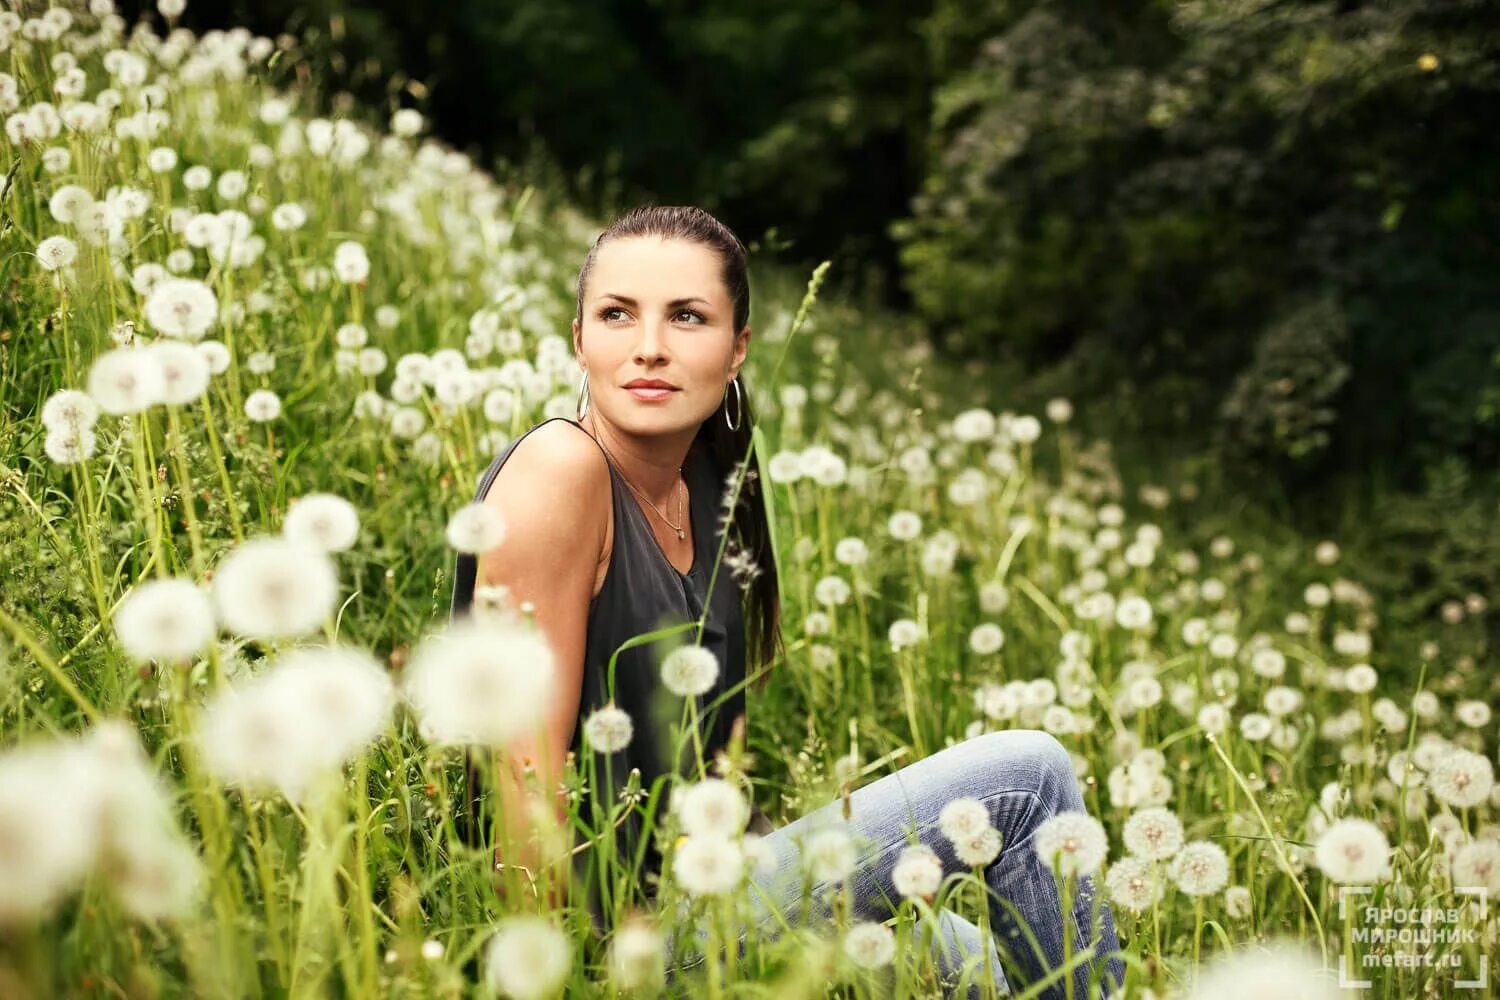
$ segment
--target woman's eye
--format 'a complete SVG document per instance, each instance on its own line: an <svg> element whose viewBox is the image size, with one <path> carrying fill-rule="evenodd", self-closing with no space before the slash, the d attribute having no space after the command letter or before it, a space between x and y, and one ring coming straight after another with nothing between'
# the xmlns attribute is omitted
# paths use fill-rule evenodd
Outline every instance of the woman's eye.
<svg viewBox="0 0 1500 1000"><path fill-rule="evenodd" d="M685 309L678 313L679 316L686 315L697 317L699 322L706 322L702 316L702 315L693 310Z"/></svg>
<svg viewBox="0 0 1500 1000"><path fill-rule="evenodd" d="M606 320L610 319L610 314L623 311L618 307L607 307L599 313L600 318Z"/></svg>

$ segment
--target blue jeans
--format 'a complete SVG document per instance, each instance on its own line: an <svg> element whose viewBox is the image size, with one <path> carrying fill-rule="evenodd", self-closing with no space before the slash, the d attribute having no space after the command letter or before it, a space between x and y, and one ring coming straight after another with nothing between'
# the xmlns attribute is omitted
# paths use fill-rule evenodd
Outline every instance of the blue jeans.
<svg viewBox="0 0 1500 1000"><path fill-rule="evenodd" d="M939 811L952 799L970 795L989 808L991 824L1001 833L1001 854L983 870L992 935L987 938L975 924L946 909L938 911L931 936L938 968L950 986L968 956L969 997L978 997L986 977L977 957L982 950L1002 993L1009 991L1000 968L996 938L1004 942L1014 969L1024 978L1017 991L1064 964L1064 924L1056 879L1033 850L1032 835L1039 825L1057 812L1086 810L1067 750L1052 735L1034 729L984 733L937 752L850 793L850 819L844 820L842 797L764 836L776 860L774 873L752 872L744 887L758 925L778 929L766 902L776 905L787 923L796 926L802 903L801 839L826 826L844 827L855 839L858 861L847 881L857 919L880 921L891 917L901 900L891 881L891 870L911 831L940 858L945 876L967 870L938 826ZM1075 1000L1107 995L1124 982L1124 967L1108 903L1096 897L1092 877L1075 880L1073 907L1074 959L1090 942L1078 929L1093 926L1095 957L1076 966L1072 973ZM808 912L825 921L831 914L823 881L813 882ZM1041 995L1050 998L1066 997L1065 977L1058 977ZM999 899L1013 906L1043 952L1039 956L1011 911ZM666 944L670 971L675 942L670 934ZM680 967L686 971L703 961L701 954ZM707 936L700 930L688 950ZM919 935L927 929L925 921L917 923Z"/></svg>

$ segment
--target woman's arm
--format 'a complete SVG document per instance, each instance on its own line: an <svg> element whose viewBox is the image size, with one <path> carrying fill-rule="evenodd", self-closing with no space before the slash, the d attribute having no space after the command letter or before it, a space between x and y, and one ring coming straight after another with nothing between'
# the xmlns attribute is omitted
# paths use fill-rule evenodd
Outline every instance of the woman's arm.
<svg viewBox="0 0 1500 1000"><path fill-rule="evenodd" d="M528 867L540 884L565 885L571 870L567 855L544 872L538 869L542 853L528 840L536 826L530 811L549 806L560 827L563 847L572 847L567 798L560 786L580 707L588 612L610 512L609 471L597 447L575 429L558 422L537 428L515 447L482 501L502 515L506 528L501 543L477 559L477 584L505 586L515 610L530 602L531 617L552 650L556 677L549 703L538 706L537 730L500 750L496 778L499 799L496 862ZM528 788L527 770L534 770L535 789Z"/></svg>

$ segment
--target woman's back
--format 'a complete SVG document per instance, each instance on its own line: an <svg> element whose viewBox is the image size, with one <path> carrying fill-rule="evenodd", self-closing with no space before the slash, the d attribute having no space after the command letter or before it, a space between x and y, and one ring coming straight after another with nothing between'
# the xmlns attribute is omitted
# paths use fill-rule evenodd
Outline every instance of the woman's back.
<svg viewBox="0 0 1500 1000"><path fill-rule="evenodd" d="M688 484L694 559L688 574L681 573L668 561L642 510L601 448L598 453L609 469L611 522L608 562L602 585L589 603L578 708L569 745L584 775L588 766L582 755L582 721L610 699L609 662L616 649L631 637L672 624L695 621L701 616L721 537L718 518L722 484L719 470L702 444L695 441L682 472ZM671 645L694 642L695 630L689 629L671 639L667 647L637 646L619 653L614 671L613 702L632 719L633 735L628 745L613 754L595 754L598 788L589 787L578 813L585 822L594 823L588 797L596 797L603 812L617 799L633 768L639 768L641 787L649 794L653 780L668 773L692 774L696 756L691 738L686 739L682 759L672 760L672 729L684 720L683 699L662 687L658 667L661 655ZM706 694L696 697L706 764L727 743L735 718L744 713L745 636L738 592L728 569L720 566L701 644L714 653L720 667L718 680ZM473 555L458 556L451 613L455 618L468 612L473 602L478 562ZM589 433L569 418L551 418L526 431L496 456L480 478L475 498L482 501L517 446L538 428L560 419L598 446ZM639 846L640 816L635 811L618 831L617 855L627 864ZM660 870L660 853L648 842L641 875ZM597 885L590 887L589 896L598 920ZM574 868L587 879L585 863ZM767 826L756 809L755 824ZM579 854L582 863L592 852Z"/></svg>

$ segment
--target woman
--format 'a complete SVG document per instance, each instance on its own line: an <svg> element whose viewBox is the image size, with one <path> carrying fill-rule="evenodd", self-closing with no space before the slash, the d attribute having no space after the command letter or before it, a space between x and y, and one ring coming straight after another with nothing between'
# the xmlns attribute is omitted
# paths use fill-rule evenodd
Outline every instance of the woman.
<svg viewBox="0 0 1500 1000"><path fill-rule="evenodd" d="M701 640L721 665L716 682L698 701L702 760L711 761L743 714L747 636L763 681L780 648L777 581L759 482L748 476L731 519L741 552L758 570L748 584L743 612L736 584L724 566L713 569L723 532L719 508L726 477L748 450L753 417L740 373L751 336L746 253L736 236L705 211L688 207L643 206L625 214L599 236L580 269L572 335L584 375L577 422L557 417L537 425L506 447L481 478L476 498L498 510L509 526L505 542L478 558L458 557L453 614L469 610L477 582L505 587L514 602L531 601L536 623L554 650L559 677L542 747L521 741L505 756L537 765L545 788L554 788L570 751L582 765L582 720L608 700L608 660L625 640L668 624L705 618ZM1056 811L1084 808L1068 755L1053 737L1038 732L1006 732L971 738L852 793L850 828L866 849L854 886L856 911L872 920L889 916L890 866L910 818L950 872L961 868L936 824L939 809L955 796L972 795L989 804L1005 845L987 875L988 883L1019 911L1045 953L1012 947L1018 966L1032 978L1061 963L1064 954L1059 894L1028 844L1031 830ZM658 650L639 645L618 655L613 700L634 721L631 741L618 752L594 755L601 786L619 790L636 767L644 789L669 772L690 773L694 760L673 763L667 732L683 703L661 688ZM798 898L796 872L802 834L838 818L838 801L778 830L755 808L748 828L765 836L781 877L754 876L763 890L792 910ZM953 952L996 953L974 925L947 912L940 923L939 965L948 969ZM646 890L650 896L663 860L633 812L618 833L617 857L628 860L643 847ZM1026 940L1005 906L992 900L993 926L1015 943ZM1104 956L1118 948L1107 907L1095 945ZM597 881L589 878L587 895L597 922L606 910ZM515 787L501 780L502 813L519 800ZM1087 962L1073 972L1079 998L1087 994ZM1089 893L1074 907L1087 926ZM1118 982L1124 966L1114 957L1108 968ZM1050 995L1063 996L1061 978Z"/></svg>

